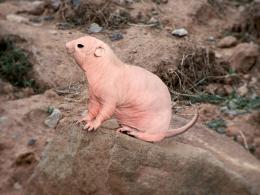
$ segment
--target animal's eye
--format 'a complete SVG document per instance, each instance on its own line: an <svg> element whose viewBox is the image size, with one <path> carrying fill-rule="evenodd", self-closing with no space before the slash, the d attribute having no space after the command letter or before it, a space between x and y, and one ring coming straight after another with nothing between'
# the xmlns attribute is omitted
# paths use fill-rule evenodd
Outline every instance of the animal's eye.
<svg viewBox="0 0 260 195"><path fill-rule="evenodd" d="M78 44L77 47L79 48L83 48L85 46L81 44Z"/></svg>

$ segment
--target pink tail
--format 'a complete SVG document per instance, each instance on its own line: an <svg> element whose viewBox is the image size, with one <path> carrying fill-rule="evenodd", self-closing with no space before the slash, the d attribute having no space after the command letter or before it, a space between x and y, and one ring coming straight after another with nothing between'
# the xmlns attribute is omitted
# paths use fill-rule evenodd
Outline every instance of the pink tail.
<svg viewBox="0 0 260 195"><path fill-rule="evenodd" d="M166 133L166 137L176 136L177 135L181 134L185 132L195 124L199 116L199 112L197 110L196 113L192 120L188 123L182 127L176 129L172 129L165 132Z"/></svg>

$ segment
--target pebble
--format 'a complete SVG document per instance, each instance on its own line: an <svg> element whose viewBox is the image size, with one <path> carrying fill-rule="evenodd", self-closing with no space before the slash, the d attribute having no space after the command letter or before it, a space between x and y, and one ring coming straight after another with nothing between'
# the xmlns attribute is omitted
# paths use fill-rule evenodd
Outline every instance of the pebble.
<svg viewBox="0 0 260 195"><path fill-rule="evenodd" d="M19 182L15 182L13 186L15 190L20 190L22 187L20 183Z"/></svg>
<svg viewBox="0 0 260 195"><path fill-rule="evenodd" d="M237 91L240 96L246 96L247 95L249 90L248 89L247 84L244 84L244 85L238 88Z"/></svg>
<svg viewBox="0 0 260 195"><path fill-rule="evenodd" d="M49 30L49 33L53 35L57 35L58 33L58 31L54 30Z"/></svg>
<svg viewBox="0 0 260 195"><path fill-rule="evenodd" d="M178 28L180 29L176 29L172 31L172 35L176 36L181 37L188 35L188 31L184 28Z"/></svg>
<svg viewBox="0 0 260 195"><path fill-rule="evenodd" d="M36 23L41 23L42 22L42 18L40 17L37 17L30 19L31 22Z"/></svg>
<svg viewBox="0 0 260 195"><path fill-rule="evenodd" d="M46 15L48 16L43 16L42 19L46 21L49 21L54 20L54 16Z"/></svg>
<svg viewBox="0 0 260 195"><path fill-rule="evenodd" d="M4 116L1 116L0 119L0 124L1 124L8 120L8 117Z"/></svg>
<svg viewBox="0 0 260 195"><path fill-rule="evenodd" d="M116 41L120 40L124 38L122 34L120 33L113 33L110 37L111 42L112 41Z"/></svg>
<svg viewBox="0 0 260 195"><path fill-rule="evenodd" d="M82 0L71 0L72 5L75 7L79 7L81 2L80 1Z"/></svg>
<svg viewBox="0 0 260 195"><path fill-rule="evenodd" d="M209 36L208 39L209 42L214 42L215 40L215 38L213 36Z"/></svg>
<svg viewBox="0 0 260 195"><path fill-rule="evenodd" d="M28 11L30 14L35 15L41 15L44 11L45 6L45 2L43 1L35 1L31 3L31 6L29 10Z"/></svg>
<svg viewBox="0 0 260 195"><path fill-rule="evenodd" d="M88 30L93 33L96 33L101 32L103 28L98 24L96 23L92 23L89 28Z"/></svg>
<svg viewBox="0 0 260 195"><path fill-rule="evenodd" d="M152 16L148 22L148 24L159 24L159 20L153 17Z"/></svg>
<svg viewBox="0 0 260 195"><path fill-rule="evenodd" d="M53 10L58 10L61 4L61 0L50 0L50 5Z"/></svg>
<svg viewBox="0 0 260 195"><path fill-rule="evenodd" d="M44 122L44 124L50 128L55 128L57 125L62 116L61 111L59 109L55 108L54 108L52 112L46 119Z"/></svg>
<svg viewBox="0 0 260 195"><path fill-rule="evenodd" d="M37 140L38 139L31 138L27 143L27 145L31 146L35 145L35 144Z"/></svg>

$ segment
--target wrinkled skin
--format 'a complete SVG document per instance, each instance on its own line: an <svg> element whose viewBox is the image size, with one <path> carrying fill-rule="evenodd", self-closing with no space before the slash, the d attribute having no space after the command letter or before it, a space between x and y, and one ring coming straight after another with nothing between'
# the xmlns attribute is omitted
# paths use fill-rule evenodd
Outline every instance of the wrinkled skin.
<svg viewBox="0 0 260 195"><path fill-rule="evenodd" d="M76 62L85 73L89 86L89 91L88 114L78 122L86 122L84 129L95 130L106 120L114 116L118 121L121 127L116 131L121 132L126 132L141 140L153 142L162 140L163 138L173 136L182 133L191 127L196 121L198 117L198 112L190 122L183 127L176 129L168 130L172 114L171 109L171 98L167 87L156 75L140 67L128 65L119 60L109 46L103 42L91 36L86 36L66 43L67 52L74 58Z"/></svg>

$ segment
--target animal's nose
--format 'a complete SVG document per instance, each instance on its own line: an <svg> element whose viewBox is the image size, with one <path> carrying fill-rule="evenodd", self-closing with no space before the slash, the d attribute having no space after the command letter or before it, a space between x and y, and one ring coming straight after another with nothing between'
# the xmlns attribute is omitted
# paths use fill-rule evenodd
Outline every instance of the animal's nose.
<svg viewBox="0 0 260 195"><path fill-rule="evenodd" d="M74 52L74 48L72 43L71 42L67 42L66 45L67 53L72 54Z"/></svg>

